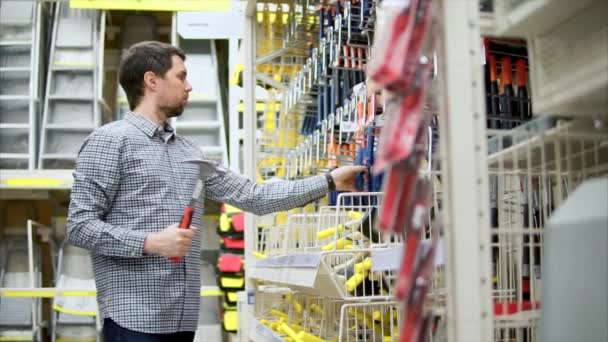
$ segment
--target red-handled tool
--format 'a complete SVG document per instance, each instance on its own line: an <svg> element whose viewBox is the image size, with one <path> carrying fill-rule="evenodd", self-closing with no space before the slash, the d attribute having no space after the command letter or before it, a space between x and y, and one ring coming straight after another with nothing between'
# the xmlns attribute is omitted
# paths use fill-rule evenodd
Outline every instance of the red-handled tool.
<svg viewBox="0 0 608 342"><path fill-rule="evenodd" d="M193 159L189 160L184 160L183 163L195 164L199 166L199 175L191 198L188 204L184 209L179 225L179 229L188 229L191 225L193 216L197 202L203 190L203 181L210 173L214 173L218 175L225 173L220 167L211 160L201 159ZM177 263L181 261L181 257L173 257L168 260Z"/></svg>
<svg viewBox="0 0 608 342"><path fill-rule="evenodd" d="M201 178L199 178L196 184L195 189L190 200L188 204L184 209L179 225L179 229L189 229L191 224L196 205L199 197L202 191L203 186L203 182ZM176 263L181 262L181 257L173 257L169 260Z"/></svg>

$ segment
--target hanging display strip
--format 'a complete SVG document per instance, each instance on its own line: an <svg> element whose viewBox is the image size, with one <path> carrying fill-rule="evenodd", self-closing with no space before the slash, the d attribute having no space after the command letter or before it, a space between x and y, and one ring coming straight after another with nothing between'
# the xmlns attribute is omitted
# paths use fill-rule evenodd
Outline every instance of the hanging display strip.
<svg viewBox="0 0 608 342"><path fill-rule="evenodd" d="M289 296L273 294L274 309L267 312L257 304L269 302L262 290L257 292L253 335L296 341L340 340L345 341L376 340L389 341L414 341L428 332L424 325L435 319L433 312L423 309L428 294L438 296L442 282L431 283L430 276L437 265L434 259L440 229L432 224L439 211L439 172L433 169L433 130L429 128L436 113L428 92L434 73L434 40L431 27L432 17L431 0L411 1L408 6L384 9L384 28L376 27L380 10L374 1L317 1L312 8L296 0L286 5L258 4L258 62L258 72L273 74L273 79L281 84L282 105L279 115L269 111L265 113L263 136L277 136L278 142L272 146L261 143L259 167L288 179L297 179L345 165L366 165L369 171L357 175L357 192L329 194L327 202L309 208L276 215L274 223L262 226L256 238L254 255L259 256L248 276L268 284L284 286L293 293L317 301L324 312L337 312L335 326L301 326L292 312L300 313L303 304L291 301ZM377 29L392 33L400 49L394 49L392 40L373 41Z"/></svg>

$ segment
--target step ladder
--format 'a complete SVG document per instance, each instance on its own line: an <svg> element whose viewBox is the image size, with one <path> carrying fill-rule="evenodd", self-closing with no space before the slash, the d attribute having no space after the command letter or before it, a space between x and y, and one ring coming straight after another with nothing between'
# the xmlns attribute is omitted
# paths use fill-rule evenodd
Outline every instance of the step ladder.
<svg viewBox="0 0 608 342"><path fill-rule="evenodd" d="M177 133L197 143L208 158L221 161L224 165L228 165L228 158L225 127L218 73L217 72L218 61L214 41L209 39L185 39L178 35L174 28L173 33L173 44L180 47L186 54L186 67L188 71L188 80L193 89L190 94L188 104L181 116L175 118L173 124ZM173 24L176 28L178 16L174 16Z"/></svg>
<svg viewBox="0 0 608 342"><path fill-rule="evenodd" d="M95 297L54 297L53 302L53 312L51 322L51 341L55 342L71 340L97 342L101 341L97 321L97 305ZM85 289L89 291L96 291L90 253L86 250L70 245L65 239L60 246L57 260L55 286L59 288L72 288Z"/></svg>
<svg viewBox="0 0 608 342"><path fill-rule="evenodd" d="M41 14L42 3L37 1L10 1L1 0L0 5L0 141L5 142L0 145L0 169L35 169L37 142L36 124L39 110L40 79L39 81L41 41Z"/></svg>
<svg viewBox="0 0 608 342"><path fill-rule="evenodd" d="M41 300L33 298L8 297L0 297L0 341L35 341L38 329L40 325L41 309ZM9 288L26 288L31 286L30 279L30 274L28 271L28 242L26 236L12 236L4 234L0 234L0 287ZM34 287L40 287L41 276L39 263L40 261L38 248L34 252Z"/></svg>
<svg viewBox="0 0 608 342"><path fill-rule="evenodd" d="M93 130L101 125L101 94L103 55L103 42L105 22L105 12L94 10L84 10L70 9L67 2L57 2L53 29L43 117L41 131L40 153L38 167L44 169L72 169L79 149L85 139Z"/></svg>

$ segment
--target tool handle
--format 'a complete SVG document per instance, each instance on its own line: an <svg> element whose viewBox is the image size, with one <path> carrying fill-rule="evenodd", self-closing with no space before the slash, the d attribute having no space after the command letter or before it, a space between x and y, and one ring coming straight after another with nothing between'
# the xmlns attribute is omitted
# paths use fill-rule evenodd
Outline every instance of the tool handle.
<svg viewBox="0 0 608 342"><path fill-rule="evenodd" d="M193 208L189 206L184 209L179 225L179 228L183 229L187 229L190 227L194 211L194 208ZM178 263L181 261L181 257L171 257L170 260L171 262Z"/></svg>

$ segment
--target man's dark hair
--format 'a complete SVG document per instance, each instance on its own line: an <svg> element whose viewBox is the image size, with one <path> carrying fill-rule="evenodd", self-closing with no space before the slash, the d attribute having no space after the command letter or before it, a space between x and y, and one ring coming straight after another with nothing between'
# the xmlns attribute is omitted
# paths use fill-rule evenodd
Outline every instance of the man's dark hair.
<svg viewBox="0 0 608 342"><path fill-rule="evenodd" d="M143 94L143 84L144 74L148 71L154 72L158 76L164 77L166 73L172 66L172 58L175 54L185 61L186 58L183 50L172 45L156 41L144 41L135 44L123 52L121 59L118 75L119 82L126 94L130 109L133 110L139 103Z"/></svg>

